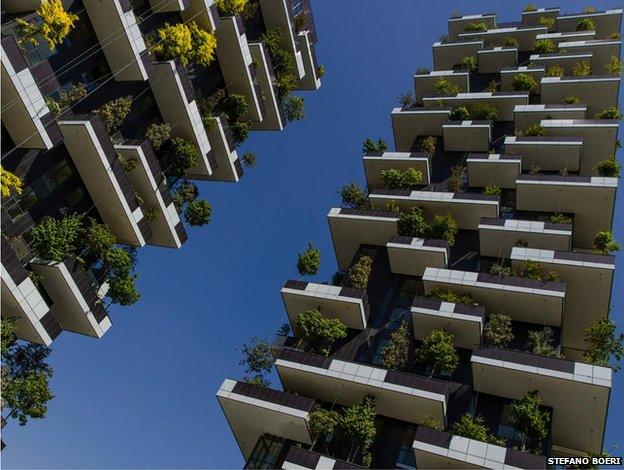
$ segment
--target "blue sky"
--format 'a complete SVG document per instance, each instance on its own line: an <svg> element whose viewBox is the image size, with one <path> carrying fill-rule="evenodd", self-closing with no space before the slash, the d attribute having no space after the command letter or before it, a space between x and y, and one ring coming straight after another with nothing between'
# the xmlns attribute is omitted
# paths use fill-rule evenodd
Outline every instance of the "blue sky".
<svg viewBox="0 0 624 470"><path fill-rule="evenodd" d="M180 251L145 248L141 252L139 287L143 297L137 306L112 309L113 327L101 341L64 332L54 344L51 362L56 369L52 384L54 395L46 420L34 420L21 429L13 422L4 431L3 468L241 468L243 461L214 394L224 378L241 378L239 347L253 336L271 336L286 319L279 291L285 279L296 278L296 255L310 240L324 250L318 280L328 280L336 267L325 215L337 202L336 189L352 180L363 182L360 142L366 137L382 137L391 143L390 113L398 95L412 87L412 76L418 66L431 66L431 44L445 33L448 15L457 8L464 14L497 11L499 21L517 21L525 2L476 1L352 0L313 0L313 5L319 39L317 53L327 72L320 91L305 94L307 120L292 124L282 133L254 133L247 143L259 156L259 164L238 184L199 183L202 193L213 203L213 222L207 227L190 230L190 239ZM622 441L624 433L616 418L624 416L624 371L616 374L605 448ZM613 316L622 325L623 290L614 288ZM619 191L615 229L618 240L623 240L622 195ZM580 11L588 3L568 0L559 3L566 12ZM624 268L620 255L615 285L621 285ZM611 8L616 3L592 1L598 9Z"/></svg>

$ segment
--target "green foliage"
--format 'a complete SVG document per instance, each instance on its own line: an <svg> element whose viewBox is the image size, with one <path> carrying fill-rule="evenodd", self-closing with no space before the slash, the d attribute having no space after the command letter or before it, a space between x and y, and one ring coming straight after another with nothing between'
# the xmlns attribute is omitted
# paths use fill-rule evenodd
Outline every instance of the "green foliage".
<svg viewBox="0 0 624 470"><path fill-rule="evenodd" d="M618 32L612 32L614 33L610 33L607 37L607 39L613 40L617 40L621 39L621 34Z"/></svg>
<svg viewBox="0 0 624 470"><path fill-rule="evenodd" d="M430 223L426 232L426 238L446 240L451 246L455 244L455 238L458 231L458 227L457 223L453 218L449 212L443 215L435 215L433 221Z"/></svg>
<svg viewBox="0 0 624 470"><path fill-rule="evenodd" d="M455 337L450 333L443 330L433 330L429 335L424 338L421 345L416 351L416 362L429 366L431 371L431 376L442 371L451 373L457 368L459 361L459 357L453 342Z"/></svg>
<svg viewBox="0 0 624 470"><path fill-rule="evenodd" d="M82 224L79 217L74 214L59 219L48 216L44 217L40 222L31 229L30 234L32 240L31 247L38 257L44 260L55 261L59 262L64 260L69 256L75 253L77 244L82 233Z"/></svg>
<svg viewBox="0 0 624 470"><path fill-rule="evenodd" d="M587 346L587 350L583 353L583 358L591 363L603 366L610 366L616 371L620 369L619 363L624 356L624 334L616 335L616 324L606 316L601 318L585 329L584 341ZM613 364L612 360L616 361Z"/></svg>
<svg viewBox="0 0 624 470"><path fill-rule="evenodd" d="M415 100L413 94L410 92L406 92L397 97L397 99L399 103L403 108L408 107L409 107L415 104Z"/></svg>
<svg viewBox="0 0 624 470"><path fill-rule="evenodd" d="M346 276L346 285L349 287L361 289L367 289L369 279L372 269L372 265L373 261L371 257L363 255L361 255L355 263L348 269Z"/></svg>
<svg viewBox="0 0 624 470"><path fill-rule="evenodd" d="M564 99L564 103L567 104L580 104L582 103L580 99L578 97L574 96L569 96L565 98Z"/></svg>
<svg viewBox="0 0 624 470"><path fill-rule="evenodd" d="M427 232L428 226L422 213L422 209L417 206L406 212L401 213L397 224L398 228L398 233L400 236L419 237L424 237L425 233Z"/></svg>
<svg viewBox="0 0 624 470"><path fill-rule="evenodd" d="M534 47L534 51L538 54L551 54L557 52L557 45L553 40L549 39L540 39L535 41Z"/></svg>
<svg viewBox="0 0 624 470"><path fill-rule="evenodd" d="M591 67L590 62L586 61L578 61L580 62L576 62L573 66L573 75L576 76L587 76L591 74Z"/></svg>
<svg viewBox="0 0 624 470"><path fill-rule="evenodd" d="M17 339L15 335L15 331L17 327L17 320L14 316L9 318L1 318L0 332L1 340L0 354L3 356L8 353L9 349Z"/></svg>
<svg viewBox="0 0 624 470"><path fill-rule="evenodd" d="M186 223L192 226L202 226L208 224L211 219L212 208L208 201L202 200L195 200L188 202L183 213Z"/></svg>
<svg viewBox="0 0 624 470"><path fill-rule="evenodd" d="M549 414L541 409L541 399L537 396L539 392L533 391L524 395L522 399L513 403L510 408L511 413L510 418L510 423L522 433L521 451L525 451L530 442L538 443L544 439L548 433Z"/></svg>
<svg viewBox="0 0 624 470"><path fill-rule="evenodd" d="M419 147L420 151L425 153L430 156L433 156L435 153L437 145L437 137L433 136L427 136L421 140Z"/></svg>
<svg viewBox="0 0 624 470"><path fill-rule="evenodd" d="M347 328L339 319L333 318L324 318L317 308L300 313L294 328L297 336L305 341L310 351L328 355L332 346L337 340L345 338L347 334Z"/></svg>
<svg viewBox="0 0 624 470"><path fill-rule="evenodd" d="M514 76L513 82L513 86L514 90L519 91L525 91L536 92L538 85L536 81L533 76L525 73L521 73Z"/></svg>
<svg viewBox="0 0 624 470"><path fill-rule="evenodd" d="M351 455L359 450L362 456L362 463L370 466L370 449L375 439L376 434L375 421L375 398L370 396L366 396L356 404L342 410L342 412L336 424L336 430L339 440L344 443L345 447L351 449L349 453Z"/></svg>
<svg viewBox="0 0 624 470"><path fill-rule="evenodd" d="M596 9L594 6L589 6L584 8L583 13L589 14L594 13L596 13L597 10Z"/></svg>
<svg viewBox="0 0 624 470"><path fill-rule="evenodd" d="M196 200L199 194L199 191L196 185L184 179L177 187L175 192L172 198L177 210L180 211L184 207L186 203Z"/></svg>
<svg viewBox="0 0 624 470"><path fill-rule="evenodd" d="M115 277L128 277L134 266L133 260L128 252L124 248L111 248L103 257L104 260L114 273Z"/></svg>
<svg viewBox="0 0 624 470"><path fill-rule="evenodd" d="M583 18L577 23L576 28L577 31L595 31L595 24L592 19L587 18Z"/></svg>
<svg viewBox="0 0 624 470"><path fill-rule="evenodd" d="M171 126L167 123L153 123L148 126L145 132L145 136L150 142L153 148L157 150L171 137Z"/></svg>
<svg viewBox="0 0 624 470"><path fill-rule="evenodd" d="M574 221L573 217L568 216L560 213L552 214L549 218L549 222L555 224L573 224Z"/></svg>
<svg viewBox="0 0 624 470"><path fill-rule="evenodd" d="M310 414L308 425L310 435L313 441L312 448L314 448L314 446L319 439L324 440L333 434L334 431L340 416L338 412L332 410L328 410L318 407L316 407Z"/></svg>
<svg viewBox="0 0 624 470"><path fill-rule="evenodd" d="M470 107L470 114L473 120L488 120L495 121L497 118L497 111L495 107L491 104L486 102L478 102Z"/></svg>
<svg viewBox="0 0 624 470"><path fill-rule="evenodd" d="M90 223L85 232L85 239L92 251L98 258L102 259L106 257L110 250L112 250L116 242L116 239L105 224L101 224L94 219L90 219Z"/></svg>
<svg viewBox="0 0 624 470"><path fill-rule="evenodd" d="M501 193L501 188L498 186L493 185L489 185L484 188L483 193L483 194L488 195L499 196Z"/></svg>
<svg viewBox="0 0 624 470"><path fill-rule="evenodd" d="M528 4L524 7L523 11L526 12L532 12L537 11L537 6L534 4Z"/></svg>
<svg viewBox="0 0 624 470"><path fill-rule="evenodd" d="M199 160L199 151L192 141L178 137L165 142L162 147L167 165L167 173L177 177L182 177L186 171L195 166Z"/></svg>
<svg viewBox="0 0 624 470"><path fill-rule="evenodd" d="M410 338L409 323L404 321L397 330L396 330L391 334L388 342L381 351L382 359L382 365L384 369L395 370L399 371L405 368L409 352Z"/></svg>
<svg viewBox="0 0 624 470"><path fill-rule="evenodd" d="M544 26L546 27L548 31L553 31L551 30L555 29L556 23L556 18L552 17L548 17L542 16L538 19L539 25Z"/></svg>
<svg viewBox="0 0 624 470"><path fill-rule="evenodd" d="M605 66L606 70L609 74L613 74L620 75L622 71L622 65L620 59L616 56L612 56L610 59L609 63Z"/></svg>
<svg viewBox="0 0 624 470"><path fill-rule="evenodd" d="M452 291L448 290L444 290L438 287L436 287L426 292L425 297L438 300L459 304L472 305L476 305L475 301L471 294L458 294Z"/></svg>
<svg viewBox="0 0 624 470"><path fill-rule="evenodd" d="M532 125L531 125L526 128L522 131L522 135L527 136L546 136L546 129L539 124L537 123Z"/></svg>
<svg viewBox="0 0 624 470"><path fill-rule="evenodd" d="M495 92L497 92L499 89L499 82L494 79L493 79L486 85L484 91Z"/></svg>
<svg viewBox="0 0 624 470"><path fill-rule="evenodd" d="M519 42L517 38L515 37L506 37L504 41L503 45L509 47L513 47L518 46Z"/></svg>
<svg viewBox="0 0 624 470"><path fill-rule="evenodd" d="M598 174L603 177L619 177L620 173L621 165L614 155L611 155L610 157L604 160L600 161L595 164L595 169Z"/></svg>
<svg viewBox="0 0 624 470"><path fill-rule="evenodd" d="M108 102L93 111L92 112L100 116L106 127L109 132L115 132L123 123L131 109L132 101L132 96L128 95L128 96L118 98Z"/></svg>
<svg viewBox="0 0 624 470"><path fill-rule="evenodd" d="M23 183L20 177L0 165L0 183L1 195L6 198L10 197L12 192L18 195L21 195L23 191Z"/></svg>
<svg viewBox="0 0 624 470"><path fill-rule="evenodd" d="M462 188L462 178L464 167L460 165L456 165L452 168L452 172L447 183L447 190L451 192L460 192Z"/></svg>
<svg viewBox="0 0 624 470"><path fill-rule="evenodd" d="M67 90L61 91L59 97L56 101L51 97L46 97L45 102L53 117L57 117L65 110L82 99L87 96L87 91L85 85L79 82L78 84Z"/></svg>
<svg viewBox="0 0 624 470"><path fill-rule="evenodd" d="M257 158L256 154L248 150L244 152L241 158L242 163L245 167L250 168L254 167L257 163Z"/></svg>
<svg viewBox="0 0 624 470"><path fill-rule="evenodd" d="M618 119L616 120L622 119L622 114L621 114L616 106L612 106L596 114L595 117L597 119Z"/></svg>
<svg viewBox="0 0 624 470"><path fill-rule="evenodd" d="M546 72L546 76L549 77L563 77L565 73L565 71L563 67L557 64L556 64L547 68Z"/></svg>
<svg viewBox="0 0 624 470"><path fill-rule="evenodd" d="M473 56L466 56L461 58L458 64L461 69L470 70L468 71L473 71L477 69L477 58Z"/></svg>
<svg viewBox="0 0 624 470"><path fill-rule="evenodd" d="M248 3L248 0L216 0L215 3L217 7L220 14L224 16L233 16L241 14L245 9Z"/></svg>
<svg viewBox="0 0 624 470"><path fill-rule="evenodd" d="M470 114L466 106L459 106L457 107L453 107L450 112L449 117L450 120L458 120L462 121L466 120L470 120Z"/></svg>
<svg viewBox="0 0 624 470"><path fill-rule="evenodd" d="M513 340L514 336L512 329L511 318L507 315L503 313L494 313L489 316L488 320L483 329L483 336L489 346L498 347L506 347L509 342Z"/></svg>
<svg viewBox="0 0 624 470"><path fill-rule="evenodd" d="M186 23L178 23L172 26L167 23L156 31L160 41L153 47L153 52L159 60L170 60L177 59L184 66L191 64L195 64L204 67L208 65L214 60L216 51L217 41L215 36L201 28L193 21Z"/></svg>
<svg viewBox="0 0 624 470"><path fill-rule="evenodd" d="M460 419L454 423L450 430L452 434L492 444L504 446L506 441L490 433L481 416L472 416L469 412L460 417Z"/></svg>
<svg viewBox="0 0 624 470"><path fill-rule="evenodd" d="M298 255L297 267L298 271L302 276L309 275L316 275L320 266L321 253L320 249L314 247L310 241L308 246L303 252Z"/></svg>
<svg viewBox="0 0 624 470"><path fill-rule="evenodd" d="M501 276L505 277L512 276L513 272L510 267L500 264L496 263L491 265L489 270L489 274L493 276Z"/></svg>
<svg viewBox="0 0 624 470"><path fill-rule="evenodd" d="M221 99L221 106L227 118L230 123L237 122L244 116L248 109L248 104L245 96L238 94L230 94Z"/></svg>
<svg viewBox="0 0 624 470"><path fill-rule="evenodd" d="M562 357L555 348L554 341L554 331L549 327L547 326L540 330L532 330L528 332L528 338L527 345L530 352L534 354L555 357Z"/></svg>
<svg viewBox="0 0 624 470"><path fill-rule="evenodd" d="M264 378L264 374L270 373L274 362L274 357L269 342L264 339L253 337L251 344L244 344L241 350L243 357L239 363L245 366L244 380L248 381L261 379L268 387L269 383Z"/></svg>
<svg viewBox="0 0 624 470"><path fill-rule="evenodd" d="M439 420L435 419L432 415L427 415L421 425L422 426L441 431L443 430L443 427Z"/></svg>
<svg viewBox="0 0 624 470"><path fill-rule="evenodd" d="M324 65L321 64L317 66L317 76L318 78L322 78L325 75L326 71Z"/></svg>
<svg viewBox="0 0 624 470"><path fill-rule="evenodd" d="M264 377L262 376L256 375L258 376L251 377L247 377L243 379L244 382L249 384L254 385L261 387L266 388L270 387L270 381Z"/></svg>
<svg viewBox="0 0 624 470"><path fill-rule="evenodd" d="M446 78L440 77L435 84L435 88L441 93L447 95L451 95L459 93L459 87L453 84Z"/></svg>
<svg viewBox="0 0 624 470"><path fill-rule="evenodd" d="M524 260L522 263L520 273L519 271L518 276L529 279L539 280L541 277L541 266L538 262L531 260Z"/></svg>
<svg viewBox="0 0 624 470"><path fill-rule="evenodd" d="M381 170L380 177L384 185L388 189L401 189L410 190L417 189L422 180L422 172L412 167L405 170L393 169Z"/></svg>
<svg viewBox="0 0 624 470"><path fill-rule="evenodd" d="M20 43L25 41L35 46L39 45L39 38L42 37L47 43L49 48L52 52L56 52L56 47L62 43L75 26L75 22L80 18L76 14L65 11L63 4L61 0L43 0L37 11L38 16L41 21L32 23L19 18L16 19L17 24L20 28Z"/></svg>
<svg viewBox="0 0 624 470"><path fill-rule="evenodd" d="M488 30L488 26L486 23L480 22L478 23L472 22L467 24L464 28L465 33L466 32L483 32Z"/></svg>
<svg viewBox="0 0 624 470"><path fill-rule="evenodd" d="M388 148L387 143L380 137L376 142L370 138L366 138L363 142L363 145L362 149L364 153L371 152L385 152Z"/></svg>
<svg viewBox="0 0 624 470"><path fill-rule="evenodd" d="M130 305L135 303L140 299L140 295L136 289L135 280L136 282L136 276L115 276L109 280L109 289L107 294L111 299L112 302L124 306Z"/></svg>
<svg viewBox="0 0 624 470"><path fill-rule="evenodd" d="M284 98L282 101L283 108L286 119L291 122L296 121L303 120L305 117L305 103L303 98L299 96L292 96L292 95Z"/></svg>
<svg viewBox="0 0 624 470"><path fill-rule="evenodd" d="M596 233L593 244L594 248L603 254L609 254L615 251L619 251L619 244L614 240L612 232L608 230L604 230Z"/></svg>
<svg viewBox="0 0 624 470"><path fill-rule="evenodd" d="M248 137L249 132L251 124L249 121L238 121L230 124L230 129L232 133L232 137L235 143L238 144L245 142Z"/></svg>
<svg viewBox="0 0 624 470"><path fill-rule="evenodd" d="M340 196L342 205L343 207L352 208L365 208L367 205L367 193L363 190L359 184L355 182L350 183L345 185L337 192Z"/></svg>
<svg viewBox="0 0 624 470"><path fill-rule="evenodd" d="M297 80L295 76L295 67L294 60L291 54L281 48L281 33L279 28L269 30L265 33L261 35L261 39L265 44L271 57L273 66L277 79L278 92L281 97L285 97L291 92L295 85ZM319 69L319 74L324 72L324 67Z"/></svg>

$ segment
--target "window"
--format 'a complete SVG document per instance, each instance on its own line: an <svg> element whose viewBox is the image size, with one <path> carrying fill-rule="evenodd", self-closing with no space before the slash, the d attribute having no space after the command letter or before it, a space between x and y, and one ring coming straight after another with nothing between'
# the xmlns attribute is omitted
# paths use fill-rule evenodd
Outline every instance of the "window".
<svg viewBox="0 0 624 470"><path fill-rule="evenodd" d="M68 164L66 160L63 160L50 169L48 172L41 177L43 183L49 192L51 192L59 186L72 175L72 171Z"/></svg>
<svg viewBox="0 0 624 470"><path fill-rule="evenodd" d="M499 424L498 435L512 441L521 442L523 438L523 434L521 432L511 425L511 419L510 421L511 413L511 404L507 404L503 406L503 411L501 419L501 423Z"/></svg>
<svg viewBox="0 0 624 470"><path fill-rule="evenodd" d="M398 454L396 459L395 466L397 468L410 470L415 469L415 461L413 445L416 428L412 426L406 428Z"/></svg>
<svg viewBox="0 0 624 470"><path fill-rule="evenodd" d="M278 468L278 461L284 452L285 450L286 440L269 434L263 434L258 440L255 447L246 463L245 468L252 469L261 469Z"/></svg>
<svg viewBox="0 0 624 470"><path fill-rule="evenodd" d="M21 195L13 195L4 205L7 212L13 221L17 220L39 201L39 199L30 186L25 187Z"/></svg>
<svg viewBox="0 0 624 470"><path fill-rule="evenodd" d="M293 16L295 17L303 13L304 13L304 6L302 1L297 1L299 2L293 2L292 9Z"/></svg>
<svg viewBox="0 0 624 470"><path fill-rule="evenodd" d="M70 212L72 208L74 208L77 204L83 200L84 193L81 187L77 187L69 193L61 205L61 212L66 213Z"/></svg>

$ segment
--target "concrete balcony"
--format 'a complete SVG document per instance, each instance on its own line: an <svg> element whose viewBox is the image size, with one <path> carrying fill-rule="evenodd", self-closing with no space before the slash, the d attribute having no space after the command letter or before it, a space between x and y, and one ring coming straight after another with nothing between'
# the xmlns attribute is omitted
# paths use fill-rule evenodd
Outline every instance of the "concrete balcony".
<svg viewBox="0 0 624 470"><path fill-rule="evenodd" d="M306 444L313 444L308 428L310 415L315 403L312 399L285 392L257 386L234 380L226 379L221 385L217 393L217 398L239 447L245 459L249 458L259 438L266 433Z"/></svg>
<svg viewBox="0 0 624 470"><path fill-rule="evenodd" d="M284 388L292 392L312 397L319 400L346 406L353 405L367 395L374 395L376 399L376 412L380 415L420 425L429 415L441 423L446 423L446 414L449 390L448 382L418 376L411 374L387 370L369 365L334 358L287 348L283 348L276 353L275 365Z"/></svg>
<svg viewBox="0 0 624 470"><path fill-rule="evenodd" d="M391 237L398 234L397 224L398 220L398 214L394 212L353 209L347 208L332 208L327 216L335 253L339 269L346 270L350 265L360 246L364 244L383 246L389 241Z"/></svg>
<svg viewBox="0 0 624 470"><path fill-rule="evenodd" d="M540 124L542 120L552 119L557 120L582 120L586 118L587 106L583 104L532 104L530 105L519 105L514 108L514 123L516 131L521 131L533 125Z"/></svg>
<svg viewBox="0 0 624 470"><path fill-rule="evenodd" d="M623 9L611 9L593 13L585 13L561 15L557 17L557 30L562 32L571 31L575 31L578 23L581 19L587 18L591 19L595 26L596 37L600 38L604 38L615 32L620 32L620 27Z"/></svg>
<svg viewBox="0 0 624 470"><path fill-rule="evenodd" d="M583 41L587 40L591 40L595 38L595 31L571 31L567 32L553 32L536 36L536 41L541 40L550 40L554 42L557 46L564 42Z"/></svg>
<svg viewBox="0 0 624 470"><path fill-rule="evenodd" d="M541 121L541 125L545 130L547 135L560 138L565 137L574 137L582 140L583 144L581 151L580 166L580 173L584 175L592 175L596 174L595 165L598 162L606 159L613 154L618 136L619 120L569 119L547 119Z"/></svg>
<svg viewBox="0 0 624 470"><path fill-rule="evenodd" d="M112 324L102 303L103 294L98 283L94 285L85 272L81 263L74 257L70 257L61 262L40 260L32 260L31 265L35 272L41 275L43 279L41 282L53 301L52 311L61 328L65 330L97 338L101 338L108 330Z"/></svg>
<svg viewBox="0 0 624 470"><path fill-rule="evenodd" d="M433 71L423 74L415 74L414 78L415 98L418 103L422 102L423 98L441 95L441 92L435 87L439 80L443 79L448 81L452 86L456 86L459 92L469 92L469 72L462 70L444 70L442 71Z"/></svg>
<svg viewBox="0 0 624 470"><path fill-rule="evenodd" d="M182 12L189 8L191 0L149 0L150 6L154 13L161 13Z"/></svg>
<svg viewBox="0 0 624 470"><path fill-rule="evenodd" d="M455 41L458 39L458 35L465 32L466 26L470 23L484 23L489 29L496 28L496 17L494 13L489 14L484 14L466 15L455 18L450 18L448 21L448 36L450 41Z"/></svg>
<svg viewBox="0 0 624 470"><path fill-rule="evenodd" d="M73 115L70 119L59 121L58 125L63 136L64 143L103 221L115 236L118 242L138 246L145 246L144 226L147 222L138 204L131 185L119 162L105 126L97 115L87 114L85 115Z"/></svg>
<svg viewBox="0 0 624 470"><path fill-rule="evenodd" d="M364 468L352 463L328 457L316 452L299 447L291 446L287 454L281 467L283 470L318 469L359 469Z"/></svg>
<svg viewBox="0 0 624 470"><path fill-rule="evenodd" d="M547 175L520 175L516 183L516 209L521 210L555 213L574 213L574 227L573 248L592 249L594 236L599 230L608 230L612 227L613 214L618 178Z"/></svg>
<svg viewBox="0 0 624 470"><path fill-rule="evenodd" d="M395 108L392 110L391 119L396 152L411 152L417 137L420 136L442 136L442 124L449 119L450 111L450 107L439 108L437 102L432 103L427 107L417 107Z"/></svg>
<svg viewBox="0 0 624 470"><path fill-rule="evenodd" d="M517 65L518 49L515 47L506 47L498 46L491 49L485 49L477 51L478 65L478 73L488 74L500 72L502 68Z"/></svg>
<svg viewBox="0 0 624 470"><path fill-rule="evenodd" d="M574 53L579 55L584 54L592 54L591 66L593 74L599 75L607 73L606 67L610 62L612 57L619 57L621 48L621 40L579 40L577 41L566 41L559 44L560 49L565 50L569 53Z"/></svg>
<svg viewBox="0 0 624 470"><path fill-rule="evenodd" d="M544 469L548 468L544 457L529 453L476 440L422 426L417 429L413 446L417 468L455 469L468 468L490 469L494 470L503 469L513 470L518 469Z"/></svg>
<svg viewBox="0 0 624 470"><path fill-rule="evenodd" d="M518 40L518 50L522 52L534 50L535 37L539 34L547 33L547 28L544 26L533 26L531 27L509 27L492 29L482 32L469 32L458 34L459 40L472 41L482 40L485 48L494 47L504 43L507 37L512 37Z"/></svg>
<svg viewBox="0 0 624 470"><path fill-rule="evenodd" d="M527 66L512 67L507 67L500 70L501 91L506 92L515 91L513 84L516 75L523 74L531 76L538 85L537 90L535 90L536 95L540 93L540 88L539 86L541 78L545 75L545 70L543 67Z"/></svg>
<svg viewBox="0 0 624 470"><path fill-rule="evenodd" d="M417 207L422 207L425 219L430 220L436 215L450 213L457 223L460 229L476 230L482 217L499 217L499 196L489 196L478 193L459 193L424 191L376 190L371 193L369 200L374 209L385 207L390 201L394 201L403 212Z"/></svg>
<svg viewBox="0 0 624 470"><path fill-rule="evenodd" d="M148 79L148 71L151 67L151 61L147 53L147 49L130 2L126 0L84 0L83 3L112 73L116 81L132 81L136 80L143 81Z"/></svg>
<svg viewBox="0 0 624 470"><path fill-rule="evenodd" d="M367 327L367 321L370 311L366 290L299 281L289 280L285 284L281 291L282 298L291 324L294 328L300 314L308 310L318 309L323 317L338 319L349 328L363 330Z"/></svg>
<svg viewBox="0 0 624 470"><path fill-rule="evenodd" d="M243 174L242 165L239 159L235 143L232 136L225 115L214 116L214 127L206 131L211 145L211 154L216 164L212 174L204 179L228 182L238 182Z"/></svg>
<svg viewBox="0 0 624 470"><path fill-rule="evenodd" d="M396 274L421 277L428 266L443 268L447 268L450 255L450 249L447 240L427 239L397 236L393 236L386 245L391 271Z"/></svg>
<svg viewBox="0 0 624 470"><path fill-rule="evenodd" d="M369 152L363 157L364 167L368 188L383 188L384 186L381 176L381 172L385 170L396 169L404 171L413 168L422 173L422 185L429 184L430 180L431 167L429 157L424 153L394 152L386 152L375 154Z"/></svg>
<svg viewBox="0 0 624 470"><path fill-rule="evenodd" d="M184 232L183 224L170 194L166 181L157 160L152 147L148 141L127 142L123 145L115 145L115 150L127 161L136 161L137 165L135 169L125 172L132 187L144 202L145 207L155 211L155 216L150 222L151 236L146 242L151 245L173 248L180 248L186 239L185 235L181 236L177 233L180 229Z"/></svg>
<svg viewBox="0 0 624 470"><path fill-rule="evenodd" d="M553 445L581 452L593 453L600 452L602 448L611 384L612 372L610 368L522 352L493 348L484 348L475 351L471 359L474 388L485 393L517 400L522 398L528 392L537 390L544 406L552 407L551 433Z"/></svg>
<svg viewBox="0 0 624 470"><path fill-rule="evenodd" d="M315 46L311 39L311 32L307 31L302 31L297 36L297 40L298 48L301 52L304 66L304 76L299 81L299 83L296 89L307 90L317 90L321 85L321 80L318 74L318 65L316 59Z"/></svg>
<svg viewBox="0 0 624 470"><path fill-rule="evenodd" d="M558 137L554 136L520 137L510 136L505 138L504 145L506 153L521 156L522 166L522 170L529 170L533 167L538 167L542 170L547 171L558 171L564 169L575 172L579 170L580 166L580 157L583 145L583 139L576 137Z"/></svg>
<svg viewBox="0 0 624 470"><path fill-rule="evenodd" d="M229 93L243 95L246 99L248 106L247 112L242 116L242 120L258 122L263 120L265 112L261 99L259 87L253 62L244 27L239 15L235 17L220 17L220 25L216 31L217 45L217 55L221 71Z"/></svg>
<svg viewBox="0 0 624 470"><path fill-rule="evenodd" d="M546 282L513 276L505 277L473 272L433 268L427 268L423 276L423 281L425 293L436 287L446 290L450 290L459 294L471 294L477 303L485 308L489 312L503 312L516 321L559 327L562 323L562 319L565 295L565 284L557 282Z"/></svg>
<svg viewBox="0 0 624 470"><path fill-rule="evenodd" d="M555 65L562 67L564 70L564 75L569 76L573 76L574 65L580 62L586 62L592 65L593 53L578 53L570 52L568 53L536 54L530 54L529 62L535 66L547 69Z"/></svg>
<svg viewBox="0 0 624 470"><path fill-rule="evenodd" d="M282 107L279 96L270 56L263 43L250 43L249 47L252 58L258 65L257 70L258 83L261 92L260 94L263 101L266 112L263 121L252 123L252 130L263 131L282 131L287 121L282 116Z"/></svg>
<svg viewBox="0 0 624 470"><path fill-rule="evenodd" d="M474 349L480 345L482 332L485 319L485 309L480 306L459 304L417 297L413 300L411 311L415 339L422 340L434 330L444 330L454 335L454 346L467 349Z"/></svg>
<svg viewBox="0 0 624 470"><path fill-rule="evenodd" d="M444 98L445 105L454 107L461 106L470 106L479 103L485 102L495 107L497 111L497 116L496 121L513 121L513 114L515 106L529 104L529 92L482 92L480 93L460 93L454 96ZM423 101L425 107L437 105L437 98L425 98Z"/></svg>
<svg viewBox="0 0 624 470"><path fill-rule="evenodd" d="M433 58L434 70L447 70L452 69L459 64L462 58L469 56L477 57L477 52L485 47L482 40L469 41L459 40L462 42L451 42L445 43L437 42L433 44Z"/></svg>
<svg viewBox="0 0 624 470"><path fill-rule="evenodd" d="M483 218L478 227L479 232L480 254L484 256L499 258L509 258L513 248L520 242L526 243L527 247L569 251L572 246L572 224L554 224L546 222L525 220L494 218Z"/></svg>
<svg viewBox="0 0 624 470"><path fill-rule="evenodd" d="M215 165L210 161L214 159L212 150L195 98L194 92L184 68L174 60L153 63L154 68L150 80L151 89L163 119L167 123L171 124L173 136L182 138L192 141L196 146L199 152L198 163L188 171L188 176L199 179L204 179L212 175Z"/></svg>
<svg viewBox="0 0 624 470"><path fill-rule="evenodd" d="M5 11L10 14L22 13L36 11L40 6L43 0L5 0L2 6Z"/></svg>
<svg viewBox="0 0 624 470"><path fill-rule="evenodd" d="M215 32L220 24L220 20L218 10L214 0L187 0L188 5L181 11L181 16L185 23L186 22L195 21L200 27L210 32Z"/></svg>
<svg viewBox="0 0 624 470"><path fill-rule="evenodd" d="M556 19L559 14L559 7L554 7L552 8L538 8L533 11L522 11L522 27L529 27L540 26L540 18L552 18Z"/></svg>
<svg viewBox="0 0 624 470"><path fill-rule="evenodd" d="M564 321L562 333L562 342L566 356L581 359L582 353L587 347L584 341L584 330L595 321L606 315L609 310L615 264L614 256L551 250L514 247L510 256L513 269L518 270L524 261L528 260L538 262L544 272L554 271L558 273L560 280L566 284L566 302L564 308Z"/></svg>
<svg viewBox="0 0 624 470"><path fill-rule="evenodd" d="M3 103L1 116L3 124L16 146L22 148L50 149L62 139L59 129L46 104L43 96L25 60L15 39L11 36L3 36L1 43L2 51L1 62L2 66L1 89Z"/></svg>
<svg viewBox="0 0 624 470"><path fill-rule="evenodd" d="M52 342L62 331L48 305L6 239L2 236L1 271L1 305L3 319L15 317L17 322L15 333L19 339L49 346Z"/></svg>
<svg viewBox="0 0 624 470"><path fill-rule="evenodd" d="M305 74L304 60L297 44L296 33L289 4L286 0L260 0L260 6L265 25L267 30L278 28L281 34L281 47L292 55L294 61L296 74L298 79L302 79Z"/></svg>
<svg viewBox="0 0 624 470"><path fill-rule="evenodd" d="M469 120L467 121L447 121L442 125L444 148L448 152L466 152L470 151L477 152L489 150L492 137L492 121L481 121Z"/></svg>
<svg viewBox="0 0 624 470"><path fill-rule="evenodd" d="M515 183L517 175L521 173L521 166L522 162L520 156L514 155L479 153L469 154L466 160L468 179L468 183L469 187L484 188L487 186L496 186L507 189L515 189Z"/></svg>
<svg viewBox="0 0 624 470"><path fill-rule="evenodd" d="M565 98L572 96L577 98L588 107L587 112L588 116L592 116L612 106L617 106L618 95L619 91L620 77L616 75L605 75L603 76L591 75L590 76L572 77L544 77L541 81L541 99L544 104L560 104L564 102Z"/></svg>

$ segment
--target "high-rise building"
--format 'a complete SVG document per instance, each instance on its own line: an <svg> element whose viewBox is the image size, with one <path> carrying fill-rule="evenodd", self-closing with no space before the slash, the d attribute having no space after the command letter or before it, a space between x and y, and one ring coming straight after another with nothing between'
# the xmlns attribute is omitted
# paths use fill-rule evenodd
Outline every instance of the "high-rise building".
<svg viewBox="0 0 624 470"><path fill-rule="evenodd" d="M527 7L520 22L498 24L495 13L454 17L448 21L448 35L433 45L433 68L420 68L414 76L415 95L403 96L401 105L390 112L395 151L388 151L383 142L371 142L363 159L368 193L344 192L343 206L330 209L327 217L339 271L329 283L288 280L280 290L293 335L279 335L272 347L275 366L283 391L264 387L260 376L247 381L225 380L216 395L248 468L547 468L548 458L585 456L602 452L613 371L584 335L587 328L608 316L615 264L610 241L619 168L613 157L618 147L621 9L565 14L558 9Z"/></svg>
<svg viewBox="0 0 624 470"><path fill-rule="evenodd" d="M251 131L280 131L289 120L301 119L301 99L291 91L318 89L323 71L315 56L316 33L309 0L61 0L9 0L2 2L2 162L3 174L2 229L2 316L17 318L17 338L48 345L64 330L100 338L111 326L106 306L110 300L124 305L136 301L131 270L136 246L152 245L179 249L188 237L184 225L202 225L210 219L210 206L198 199L198 189L190 180L239 182L245 164L253 164L253 155L239 155L237 148ZM8 186L13 174L21 180L21 189Z"/></svg>

